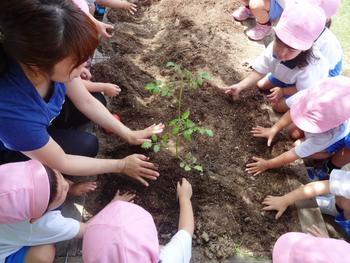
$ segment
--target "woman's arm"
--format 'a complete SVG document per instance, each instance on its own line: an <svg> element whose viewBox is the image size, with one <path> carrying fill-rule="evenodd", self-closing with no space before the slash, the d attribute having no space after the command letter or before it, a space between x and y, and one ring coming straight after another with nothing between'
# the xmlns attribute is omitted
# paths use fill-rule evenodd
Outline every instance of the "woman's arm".
<svg viewBox="0 0 350 263"><path fill-rule="evenodd" d="M132 131L122 123L114 118L107 108L91 95L84 86L80 78L75 78L70 82L66 84L67 90L67 94L70 99L77 108L79 110L87 117L92 121L104 128L104 129L109 130L118 135L129 143L132 144L142 144L148 138L153 134L163 132L164 124L153 125L143 130L136 131Z"/></svg>
<svg viewBox="0 0 350 263"><path fill-rule="evenodd" d="M30 158L40 161L42 163L67 175L80 176L85 176L109 173L123 173L128 175L139 181L148 187L148 183L143 179L146 178L152 180L156 180L159 175L154 164L147 162L148 158L143 155L134 154L120 160L116 159L100 159L74 155L66 154L60 146L51 138L50 138L48 143L40 149L23 153Z"/></svg>

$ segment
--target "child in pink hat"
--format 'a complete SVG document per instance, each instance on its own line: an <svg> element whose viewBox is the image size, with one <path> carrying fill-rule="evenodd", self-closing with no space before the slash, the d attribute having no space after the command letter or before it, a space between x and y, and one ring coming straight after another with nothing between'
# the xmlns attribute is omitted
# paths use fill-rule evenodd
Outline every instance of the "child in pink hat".
<svg viewBox="0 0 350 263"><path fill-rule="evenodd" d="M313 236L308 234L291 232L283 235L278 239L273 249L273 263L346 263L350 262L349 259L350 244L343 240L337 240L332 238Z"/></svg>
<svg viewBox="0 0 350 263"><path fill-rule="evenodd" d="M68 182L63 178L62 174L57 171L44 166L40 162L33 160L23 162L11 163L0 166L0 263L36 262L52 262L54 258L55 252L54 243L72 238L81 236L85 226L73 219L63 217L60 211L55 209L62 205L66 198L67 193L71 188ZM74 188L76 192L85 193L95 188L95 185L90 183L83 183Z"/></svg>
<svg viewBox="0 0 350 263"><path fill-rule="evenodd" d="M186 263L190 262L192 237L194 229L194 222L191 202L192 188L189 182L183 178L182 183L177 185L177 191L180 207L179 230L167 245L160 249L158 241L156 228L151 215L144 209L134 204L122 202L116 202L107 206L88 224L83 241L83 258L85 263L109 263L113 262L124 263L156 263L160 262L164 263L177 262Z"/></svg>
<svg viewBox="0 0 350 263"><path fill-rule="evenodd" d="M350 172L342 170L334 169L330 175L329 180L325 180L312 182L282 196L267 196L262 203L265 207L262 210L268 211L277 210L276 219L280 218L289 205L293 205L298 201L310 199L328 195L332 201L328 203L327 207L320 207L321 211L332 216L335 216L335 221L344 231L350 239Z"/></svg>
<svg viewBox="0 0 350 263"><path fill-rule="evenodd" d="M247 172L256 175L266 170L283 166L301 158L309 158L322 159L327 158L334 152L345 146L350 147L349 139L350 125L348 120L350 116L350 79L342 76L333 77L321 81L313 87L292 97L294 101L291 105L291 109L271 128L264 128L259 126L252 129L252 133L254 137L258 137L267 138L269 147L276 134L293 123L297 127L304 132L305 137L304 141L292 149L272 159L266 160L256 157L252 157L255 162L247 164Z"/></svg>
<svg viewBox="0 0 350 263"><path fill-rule="evenodd" d="M318 81L327 77L329 69L329 64L327 60L321 53L318 48L314 48L314 43L320 35L324 29L326 21L326 16L321 8L311 4L304 3L302 4L293 4L287 5L275 30L275 39L266 49L252 64L254 71L244 79L238 83L224 89L226 94L228 94L237 100L241 91L256 85L260 90L270 93L267 97L271 103L274 110L278 112L285 112L289 109L285 102L285 98L289 97L301 90L306 89Z"/></svg>

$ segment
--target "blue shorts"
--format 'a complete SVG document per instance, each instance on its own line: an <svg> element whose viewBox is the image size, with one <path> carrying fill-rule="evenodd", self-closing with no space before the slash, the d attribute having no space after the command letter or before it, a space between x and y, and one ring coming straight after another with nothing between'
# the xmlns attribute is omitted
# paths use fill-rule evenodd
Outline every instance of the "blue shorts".
<svg viewBox="0 0 350 263"><path fill-rule="evenodd" d="M268 73L267 77L268 79L274 86L284 88L295 86L295 84L287 84L274 77L271 73ZM291 96L289 96L284 96L284 98L287 98Z"/></svg>
<svg viewBox="0 0 350 263"><path fill-rule="evenodd" d="M330 70L329 71L329 77L334 77L340 75L342 70L342 60L340 60L336 65L334 69Z"/></svg>
<svg viewBox="0 0 350 263"><path fill-rule="evenodd" d="M25 262L25 258L27 253L30 248L29 246L25 246L21 248L21 249L5 258L5 263L23 263Z"/></svg>
<svg viewBox="0 0 350 263"><path fill-rule="evenodd" d="M269 13L270 21L274 21L279 19L283 11L282 7L281 7L277 1L278 0L270 0L270 8Z"/></svg>
<svg viewBox="0 0 350 263"><path fill-rule="evenodd" d="M325 151L330 154L334 153L341 149L341 148L345 147L349 149L350 149L350 133L342 139L333 144L327 148L326 149Z"/></svg>

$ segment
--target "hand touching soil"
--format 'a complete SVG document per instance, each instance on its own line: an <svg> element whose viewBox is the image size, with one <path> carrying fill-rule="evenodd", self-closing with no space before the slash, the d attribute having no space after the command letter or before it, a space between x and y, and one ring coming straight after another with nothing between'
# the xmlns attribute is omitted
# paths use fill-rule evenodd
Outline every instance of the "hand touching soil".
<svg viewBox="0 0 350 263"><path fill-rule="evenodd" d="M89 192L94 191L97 187L97 186L96 182L92 181L94 182L89 181L91 182L85 182L71 183L70 181L70 187L68 193L74 196L81 196Z"/></svg>

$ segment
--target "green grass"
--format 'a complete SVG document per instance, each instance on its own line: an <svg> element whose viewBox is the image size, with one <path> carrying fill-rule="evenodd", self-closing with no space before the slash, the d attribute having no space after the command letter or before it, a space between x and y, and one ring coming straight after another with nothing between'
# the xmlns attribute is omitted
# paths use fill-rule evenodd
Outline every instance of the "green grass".
<svg viewBox="0 0 350 263"><path fill-rule="evenodd" d="M341 6L337 13L332 22L331 30L335 33L342 45L343 51L344 51L343 62L343 75L349 76L350 78L350 26L349 28L350 22L350 0L342 0Z"/></svg>

